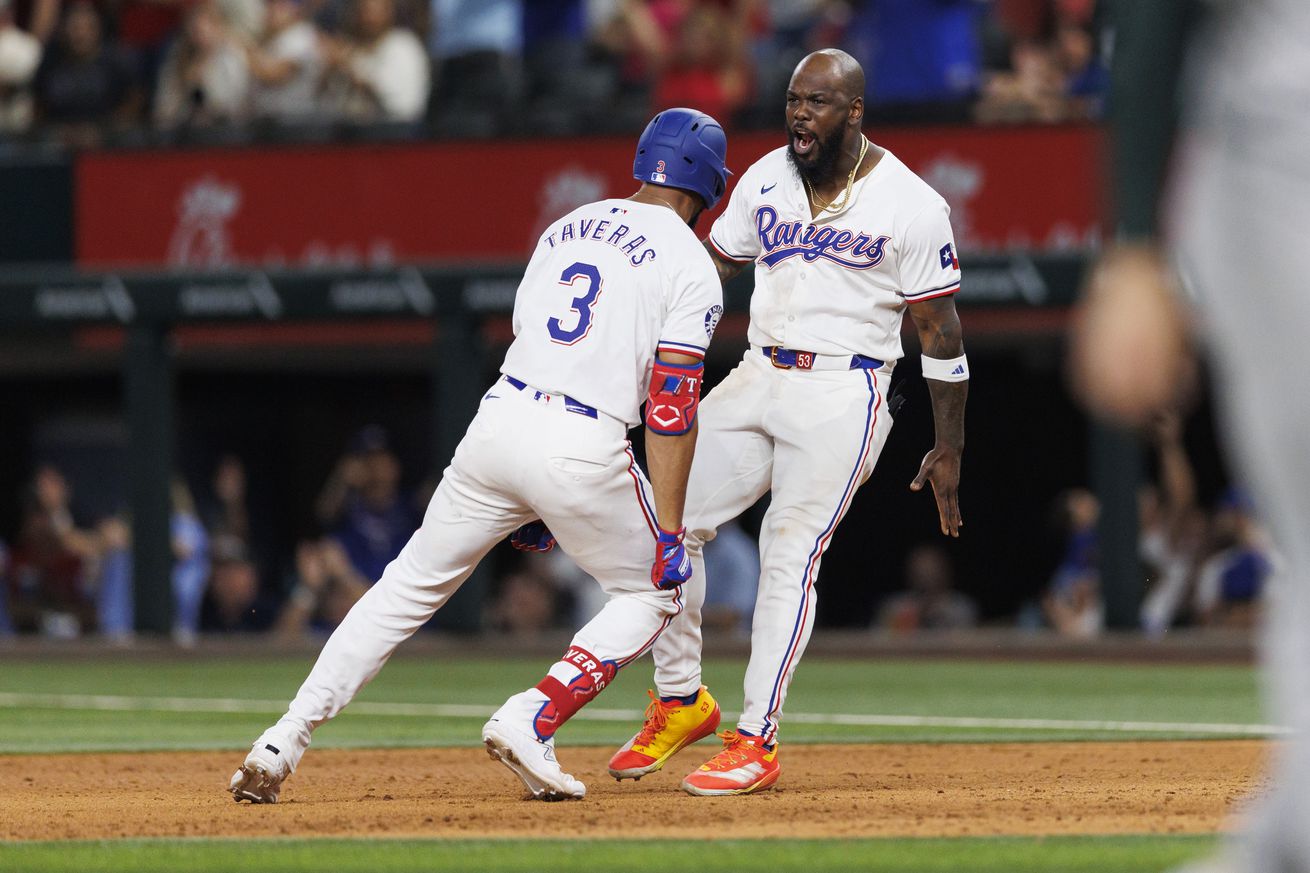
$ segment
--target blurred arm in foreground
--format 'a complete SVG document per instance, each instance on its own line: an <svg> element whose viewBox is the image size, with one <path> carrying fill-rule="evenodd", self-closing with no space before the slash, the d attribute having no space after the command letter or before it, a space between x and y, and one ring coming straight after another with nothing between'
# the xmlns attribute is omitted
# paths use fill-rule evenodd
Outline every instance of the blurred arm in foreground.
<svg viewBox="0 0 1310 873"><path fill-rule="evenodd" d="M1157 242L1159 208L1176 130L1185 44L1200 11L1195 0L1161 0L1149 3L1119 3L1114 7L1116 37L1112 87L1113 184L1117 239L1091 271L1071 340L1071 374L1076 392L1091 412L1138 427L1149 422L1155 413L1177 405L1191 385L1190 321L1177 291L1177 281Z"/></svg>

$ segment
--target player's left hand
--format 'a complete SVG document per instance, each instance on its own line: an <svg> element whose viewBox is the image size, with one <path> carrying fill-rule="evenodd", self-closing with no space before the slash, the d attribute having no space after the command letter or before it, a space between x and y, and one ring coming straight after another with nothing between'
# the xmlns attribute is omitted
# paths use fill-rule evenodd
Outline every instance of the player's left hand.
<svg viewBox="0 0 1310 873"><path fill-rule="evenodd" d="M963 524L958 505L958 489L961 465L961 452L957 449L936 446L925 455L918 474L910 485L911 491L919 492L926 482L931 483L939 512L940 530L945 535L957 537Z"/></svg>
<svg viewBox="0 0 1310 873"><path fill-rule="evenodd" d="M556 539L544 522L538 519L521 526L510 535L510 543L516 550L535 552L550 552L556 545Z"/></svg>
<svg viewBox="0 0 1310 873"><path fill-rule="evenodd" d="M655 588L662 590L669 590L677 587L688 581L692 574L692 565L684 544L686 528L682 527L675 532L668 532L659 527L655 560L652 566L651 578Z"/></svg>
<svg viewBox="0 0 1310 873"><path fill-rule="evenodd" d="M893 384L887 400L887 410L893 420L897 419L909 400L907 384L909 380L903 378Z"/></svg>

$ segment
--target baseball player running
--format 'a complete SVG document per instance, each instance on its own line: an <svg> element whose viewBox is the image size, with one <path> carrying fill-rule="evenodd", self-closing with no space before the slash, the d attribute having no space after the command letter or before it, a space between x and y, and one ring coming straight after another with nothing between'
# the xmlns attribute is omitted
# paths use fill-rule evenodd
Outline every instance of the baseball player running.
<svg viewBox="0 0 1310 873"><path fill-rule="evenodd" d="M654 646L656 688L643 728L612 757L609 770L617 778L636 778L661 768L672 754L717 729L720 709L700 681L700 608L704 594L702 544L769 490L773 495L761 529L761 568L742 714L735 729L721 733L725 748L682 780L683 789L697 795L743 794L770 788L779 777L777 737L786 691L812 631L819 563L857 488L868 479L892 425L885 401L894 363L902 356L901 321L908 309L918 330L934 413L936 438L910 488L933 486L943 535L957 536L962 523L957 501L968 372L953 295L961 284L946 202L890 152L870 143L862 134L864 75L855 59L831 48L809 55L796 67L786 94L787 145L765 155L744 173L705 243L724 282L754 261L755 277L747 352L742 362L706 397L686 504L687 546L695 569L684 609Z"/></svg>
<svg viewBox="0 0 1310 873"><path fill-rule="evenodd" d="M700 212L715 205L726 189L725 134L712 117L690 109L670 109L654 117L638 142L633 175L643 183L633 196L584 205L551 224L541 236L518 290L513 316L514 342L429 505L421 527L329 639L285 715L258 738L228 788L239 802L276 803L282 782L296 769L315 728L336 715L382 667L395 649L441 608L495 543L509 533L518 548L549 550L556 542L605 588L609 599L537 685L511 697L486 723L481 736L490 754L512 770L537 800L582 798L586 788L556 762L554 732L612 680L617 670L642 654L685 606L680 587L692 572L683 541L682 517L687 477L694 450L702 360L721 311L721 289L712 262L690 229ZM645 399L649 482L638 466L626 437Z"/></svg>

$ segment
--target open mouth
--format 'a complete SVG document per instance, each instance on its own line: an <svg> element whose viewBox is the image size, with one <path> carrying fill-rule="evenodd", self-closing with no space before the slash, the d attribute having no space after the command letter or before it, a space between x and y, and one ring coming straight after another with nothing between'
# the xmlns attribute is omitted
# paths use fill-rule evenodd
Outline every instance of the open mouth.
<svg viewBox="0 0 1310 873"><path fill-rule="evenodd" d="M792 149L798 155L805 156L812 152L815 146L816 140L813 134L806 130L793 130L792 135Z"/></svg>

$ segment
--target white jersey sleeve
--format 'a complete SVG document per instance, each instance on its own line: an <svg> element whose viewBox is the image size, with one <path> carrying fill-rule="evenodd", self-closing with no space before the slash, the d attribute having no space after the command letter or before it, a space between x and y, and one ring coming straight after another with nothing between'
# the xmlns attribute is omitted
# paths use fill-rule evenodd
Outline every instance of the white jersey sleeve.
<svg viewBox="0 0 1310 873"><path fill-rule="evenodd" d="M728 206L713 224L709 236L710 243L721 256L739 263L746 263L754 260L761 253L761 246L755 223L754 204L751 192L757 176L748 170L739 181L729 198Z"/></svg>
<svg viewBox="0 0 1310 873"><path fill-rule="evenodd" d="M955 293L960 289L961 274L949 219L949 206L940 200L924 208L909 224L899 250L898 265L901 296L908 302L913 303Z"/></svg>
<svg viewBox="0 0 1310 873"><path fill-rule="evenodd" d="M723 312L721 283L708 253L698 244L675 275L669 293L668 315L661 331L657 351L689 355L703 359Z"/></svg>

